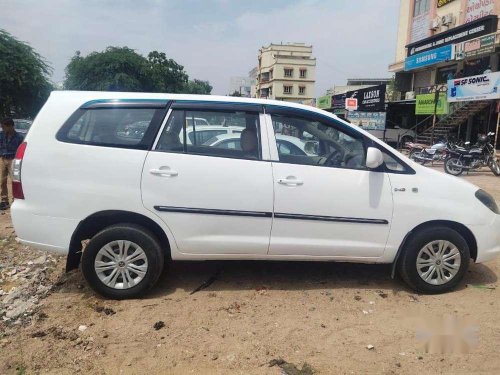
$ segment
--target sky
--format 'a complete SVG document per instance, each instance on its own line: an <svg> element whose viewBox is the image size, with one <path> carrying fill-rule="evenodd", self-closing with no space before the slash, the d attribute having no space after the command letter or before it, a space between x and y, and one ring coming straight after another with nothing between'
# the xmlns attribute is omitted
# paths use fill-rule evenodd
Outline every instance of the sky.
<svg viewBox="0 0 500 375"><path fill-rule="evenodd" d="M0 27L35 48L53 67L52 81L56 83L63 82L65 66L77 50L84 55L94 51L102 51L108 46L127 46L144 55L153 50L164 52L183 66L190 77L209 81L214 88L211 93L225 95L229 93L230 76L245 76L257 63L258 49L271 43L302 42L313 46L313 55L317 60L316 83L316 96L323 95L328 88L346 83L347 78L370 78L389 77L388 66L395 58L399 0L182 0L0 0Z"/></svg>

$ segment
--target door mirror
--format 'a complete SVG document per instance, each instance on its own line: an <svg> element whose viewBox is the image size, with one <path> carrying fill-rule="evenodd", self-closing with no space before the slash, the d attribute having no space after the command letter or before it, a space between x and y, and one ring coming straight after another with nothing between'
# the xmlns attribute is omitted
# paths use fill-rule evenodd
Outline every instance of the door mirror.
<svg viewBox="0 0 500 375"><path fill-rule="evenodd" d="M366 162L366 164L367 168L371 169L375 169L382 165L384 161L382 152L378 149L373 147L369 147L367 151Z"/></svg>

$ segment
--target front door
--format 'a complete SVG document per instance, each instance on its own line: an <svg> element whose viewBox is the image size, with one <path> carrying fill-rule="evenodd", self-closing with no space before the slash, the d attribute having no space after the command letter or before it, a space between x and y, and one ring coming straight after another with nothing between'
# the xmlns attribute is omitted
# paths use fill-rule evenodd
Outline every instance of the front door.
<svg viewBox="0 0 500 375"><path fill-rule="evenodd" d="M142 188L143 202L146 207L161 217L173 234L179 251L188 254L206 254L213 255L222 254L266 254L268 250L272 218L273 192L271 163L262 161L259 113L244 109L240 111L236 109L226 110L195 110L191 102L190 109L177 108L172 111L152 151L148 155L143 169ZM241 132L236 134L227 134L228 138L235 137L241 146L237 149L230 149L218 142L207 140L199 144L199 137L193 137L193 142L189 145L185 140L186 124L193 123L194 119L202 119L211 125L234 126L241 127ZM197 127L202 132L204 124Z"/></svg>
<svg viewBox="0 0 500 375"><path fill-rule="evenodd" d="M267 117L272 123L275 135L274 145L284 139L291 141L301 149L300 153L296 150L292 153L288 148L276 147L275 151L279 160L273 163L275 197L274 202L274 219L271 236L270 255L295 255L330 256L348 259L373 258L380 257L384 251L390 228L393 206L390 182L386 173L367 170L364 163L366 146L365 136L335 120L290 112L280 112Z"/></svg>

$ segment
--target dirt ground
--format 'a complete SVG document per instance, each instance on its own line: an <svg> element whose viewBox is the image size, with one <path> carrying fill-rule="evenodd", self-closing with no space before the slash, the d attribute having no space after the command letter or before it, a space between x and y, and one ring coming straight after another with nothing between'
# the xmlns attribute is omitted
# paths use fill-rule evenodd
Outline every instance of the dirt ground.
<svg viewBox="0 0 500 375"><path fill-rule="evenodd" d="M500 287L497 279L500 272L500 259L481 265L472 264L464 281L455 292L437 296L419 295L410 290L398 279L390 279L390 266L330 263L258 262L188 262L171 264L153 291L141 300L110 301L100 298L87 287L79 270L64 275L64 259L49 256L16 243L9 214L5 213L0 218L0 273L0 296L30 282L30 273L36 268L41 281L31 281L31 289L35 295L34 307L16 319L0 318L0 374L69 374L84 372L91 374L142 374L146 373L199 374L335 374L339 373L428 374L500 374ZM460 320L470 320L477 329L477 344L464 354L427 353L422 346L422 331L417 331L417 318L432 321L449 314ZM463 177L491 192L500 203L500 179L485 171ZM218 272L217 280L204 290L191 294L194 289ZM15 279L12 270L23 276ZM36 288L38 283L43 284L45 289Z"/></svg>

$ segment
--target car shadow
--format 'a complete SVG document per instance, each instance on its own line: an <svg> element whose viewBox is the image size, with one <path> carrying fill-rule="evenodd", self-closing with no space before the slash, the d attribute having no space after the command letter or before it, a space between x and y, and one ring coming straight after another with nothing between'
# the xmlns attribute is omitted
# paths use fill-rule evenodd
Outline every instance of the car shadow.
<svg viewBox="0 0 500 375"><path fill-rule="evenodd" d="M202 290L206 292L266 290L297 290L304 291L322 289L374 289L393 294L404 292L414 294L418 294L411 289L396 275L395 279L391 278L391 264L370 264L327 262L275 261L177 261L168 264L158 282L142 299L155 299L169 296L179 290L191 293ZM478 286L493 284L497 281L497 276L487 265L471 263L469 270L464 279L456 289L463 290L469 285ZM54 292L63 293L81 293L89 297L95 295L85 282L80 271L76 270L61 276L61 287L55 289Z"/></svg>
<svg viewBox="0 0 500 375"><path fill-rule="evenodd" d="M397 275L395 279L390 278L392 265L384 264L369 264L326 262L296 262L274 261L208 261L204 262L175 262L170 264L164 272L157 285L145 298L155 298L173 293L180 289L190 293L201 287L206 291L249 290L259 290L263 288L271 290L304 290L327 289L378 289L388 292L397 293L402 291L414 293ZM477 285L485 285L494 283L498 280L496 274L489 268L483 264L477 264L471 263L468 273L456 290L465 289L468 284Z"/></svg>

